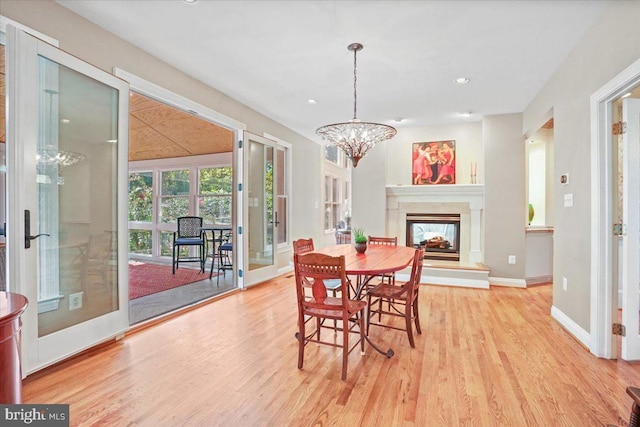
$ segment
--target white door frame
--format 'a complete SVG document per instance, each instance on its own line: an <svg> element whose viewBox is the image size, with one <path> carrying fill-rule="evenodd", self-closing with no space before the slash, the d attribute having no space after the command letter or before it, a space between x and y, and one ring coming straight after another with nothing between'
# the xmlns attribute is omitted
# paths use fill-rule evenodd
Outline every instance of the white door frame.
<svg viewBox="0 0 640 427"><path fill-rule="evenodd" d="M278 247L276 243L272 247L272 264L266 265L264 267L251 270L249 265L250 261L249 250L249 237L251 225L249 215L249 209L247 209L243 220L244 226L244 231L242 236L238 236L243 243L246 256L244 264L238 264L243 266L246 286L250 286L261 283L278 275ZM246 201L246 206L249 207L248 195L252 184L249 180L249 172L251 159L250 150L252 141L273 149L274 177L277 178L277 158L276 153L278 142L253 133L245 131L243 136L244 140L243 145L246 149L244 169L244 177L247 187L243 197ZM277 229L274 223L273 237L277 236ZM274 178L274 187L276 180Z"/></svg>
<svg viewBox="0 0 640 427"><path fill-rule="evenodd" d="M246 128L245 124L164 88L126 71L116 67L113 74L130 83L131 90L157 100L163 103L177 108L198 116L208 121L234 131L233 162L232 160L234 181L233 186L235 190L241 189L244 175L243 151L240 147L240 141ZM235 191L232 200L232 207L233 213L232 228L234 232L234 241L241 241L236 237L237 231L243 224L244 203L241 191ZM233 251L234 265L242 267L244 260L244 250ZM234 271L237 280L236 284L240 289L245 287L242 269L238 267Z"/></svg>
<svg viewBox="0 0 640 427"><path fill-rule="evenodd" d="M590 351L598 357L609 358L616 358L615 342L611 332L615 307L617 307L617 296L613 296L612 235L613 214L612 197L612 145L612 102L635 86L640 82L640 58L597 91L590 97L591 113L591 267Z"/></svg>

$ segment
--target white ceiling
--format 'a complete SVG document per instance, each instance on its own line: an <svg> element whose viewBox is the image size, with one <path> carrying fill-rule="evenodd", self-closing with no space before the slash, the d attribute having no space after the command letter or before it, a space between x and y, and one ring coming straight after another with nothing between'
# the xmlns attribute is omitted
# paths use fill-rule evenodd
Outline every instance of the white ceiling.
<svg viewBox="0 0 640 427"><path fill-rule="evenodd" d="M522 112L602 12L608 2L591 0L547 1L224 1L201 0L189 5L180 0L149 1L93 0L58 0L59 3L188 74L273 119L316 141L315 129L322 125L350 120L353 114L353 54L345 48L352 42L364 43L364 49L358 55L358 118L367 121L379 121L401 128L480 120L483 115ZM454 78L467 76L472 80L465 86L453 85ZM471 118L460 118L458 112L473 111ZM309 97L318 100L316 105L307 104Z"/></svg>

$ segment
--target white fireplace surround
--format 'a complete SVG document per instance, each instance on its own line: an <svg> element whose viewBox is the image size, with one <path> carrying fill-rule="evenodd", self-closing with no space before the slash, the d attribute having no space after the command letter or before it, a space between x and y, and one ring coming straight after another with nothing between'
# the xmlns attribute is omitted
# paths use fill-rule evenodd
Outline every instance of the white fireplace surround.
<svg viewBox="0 0 640 427"><path fill-rule="evenodd" d="M399 244L406 244L406 214L427 213L460 214L460 263L474 262L483 263L483 234L484 184L454 185L408 185L386 186L387 234L398 236Z"/></svg>

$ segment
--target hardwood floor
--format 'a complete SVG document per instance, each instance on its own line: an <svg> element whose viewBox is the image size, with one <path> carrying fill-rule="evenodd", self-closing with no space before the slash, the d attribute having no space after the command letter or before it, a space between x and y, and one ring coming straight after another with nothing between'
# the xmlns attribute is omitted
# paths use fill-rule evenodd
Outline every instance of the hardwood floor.
<svg viewBox="0 0 640 427"><path fill-rule="evenodd" d="M238 293L130 335L120 341L26 378L23 391L25 403L70 403L71 425L156 426L376 425L457 426L592 426L627 425L632 400L624 393L627 385L640 385L640 364L597 359L550 318L551 286L523 289L495 287L489 290L432 286L420 286L421 334L416 337L416 349L411 349L405 332L371 327L372 339L395 350L395 356L389 360L367 347L364 357L357 350L350 354L347 381L340 381L341 359L339 349L311 344L307 346L303 370L297 370L296 309L293 275L287 275L246 291Z"/></svg>

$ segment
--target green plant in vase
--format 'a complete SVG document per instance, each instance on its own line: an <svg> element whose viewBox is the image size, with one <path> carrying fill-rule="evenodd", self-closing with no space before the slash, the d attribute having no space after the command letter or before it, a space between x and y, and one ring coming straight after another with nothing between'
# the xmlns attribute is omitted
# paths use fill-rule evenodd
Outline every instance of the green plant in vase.
<svg viewBox="0 0 640 427"><path fill-rule="evenodd" d="M530 226L531 224L531 223L533 220L535 213L534 207L533 206L530 202L528 205L528 222Z"/></svg>
<svg viewBox="0 0 640 427"><path fill-rule="evenodd" d="M367 248L367 237L364 232L363 228L353 228L352 231L353 240L355 244L355 248L358 253L364 253Z"/></svg>

